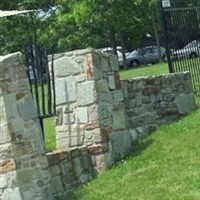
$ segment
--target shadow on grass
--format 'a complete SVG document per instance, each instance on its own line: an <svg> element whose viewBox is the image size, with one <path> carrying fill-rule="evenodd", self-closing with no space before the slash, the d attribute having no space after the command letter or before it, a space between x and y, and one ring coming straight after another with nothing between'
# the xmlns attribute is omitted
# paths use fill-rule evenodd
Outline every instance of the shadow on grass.
<svg viewBox="0 0 200 200"><path fill-rule="evenodd" d="M146 137L148 138L141 140L136 141L138 142L133 143L133 152L131 154L132 158L133 157L137 156L143 153L149 146L153 144L154 140L153 141L152 137Z"/></svg>
<svg viewBox="0 0 200 200"><path fill-rule="evenodd" d="M74 192L71 192L67 193L68 194L64 197L63 197L60 199L58 200L80 200L80 199Z"/></svg>
<svg viewBox="0 0 200 200"><path fill-rule="evenodd" d="M142 139L138 139L140 140L133 142L132 147L133 145L132 150L126 157L124 160L128 160L127 159L135 157L141 155L148 147L149 149L149 146L153 144L154 140L153 141L152 137L148 136Z"/></svg>
<svg viewBox="0 0 200 200"><path fill-rule="evenodd" d="M138 140L138 141L133 143L133 145L132 152L123 159L122 159L118 162L117 162L110 168L114 168L116 167L122 163L126 160L130 158L131 158L141 155L152 143L153 145L154 139L153 141L152 137L148 136L143 139ZM81 198L81 194L77 194L76 191L78 190L74 190L74 193L73 191L68 193L67 194L66 196L60 199L61 200L80 200ZM97 178L95 178L90 181L90 182L95 180ZM86 183L85 185L87 185Z"/></svg>

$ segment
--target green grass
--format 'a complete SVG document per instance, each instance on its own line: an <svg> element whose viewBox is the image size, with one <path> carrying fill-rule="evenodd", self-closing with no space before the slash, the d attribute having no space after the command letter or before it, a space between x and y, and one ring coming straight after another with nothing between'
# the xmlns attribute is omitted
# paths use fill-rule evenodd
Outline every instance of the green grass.
<svg viewBox="0 0 200 200"><path fill-rule="evenodd" d="M122 70L120 73L121 78L123 79L137 77L142 76L146 76L157 75L170 73L169 72L167 63L159 63L159 64L144 66L140 66L136 68L132 68L128 70Z"/></svg>
<svg viewBox="0 0 200 200"><path fill-rule="evenodd" d="M44 119L43 124L44 122L44 128L45 142L45 146L48 151L51 151L56 149L56 141L55 126L55 117L50 117L52 118L48 118Z"/></svg>
<svg viewBox="0 0 200 200"><path fill-rule="evenodd" d="M188 116L177 122L162 127L157 131L145 139L135 144L131 155L125 160L118 164L110 170L106 171L96 179L87 184L82 188L62 199L65 200L100 200L104 199L111 200L189 200L200 200L200 133L199 128L200 108Z"/></svg>

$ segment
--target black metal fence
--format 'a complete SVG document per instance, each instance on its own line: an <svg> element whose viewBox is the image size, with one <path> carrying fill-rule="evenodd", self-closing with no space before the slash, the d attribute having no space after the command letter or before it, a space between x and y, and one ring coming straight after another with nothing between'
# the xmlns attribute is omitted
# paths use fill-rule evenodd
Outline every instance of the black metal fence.
<svg viewBox="0 0 200 200"><path fill-rule="evenodd" d="M39 117L44 139L45 139L44 134L43 120L46 118L51 117L55 115L55 89L54 80L53 59L53 54L52 56L48 56L44 48L37 44L33 44L31 41L25 48L25 58L28 76L31 88L31 92L32 92L36 107Z"/></svg>
<svg viewBox="0 0 200 200"><path fill-rule="evenodd" d="M169 67L169 72L175 72L190 71L192 78L195 93L200 89L200 0L161 0L160 3L163 27L167 56Z"/></svg>

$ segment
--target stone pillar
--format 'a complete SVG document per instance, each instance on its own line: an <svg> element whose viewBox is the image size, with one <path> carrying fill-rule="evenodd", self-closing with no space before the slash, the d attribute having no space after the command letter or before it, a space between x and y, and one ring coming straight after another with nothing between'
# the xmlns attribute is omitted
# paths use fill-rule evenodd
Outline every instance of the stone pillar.
<svg viewBox="0 0 200 200"><path fill-rule="evenodd" d="M86 50L82 50L61 54L54 62L54 66L56 94L56 106L57 110L56 131L56 140L58 149L67 149L87 147L88 152L91 156L92 161L98 172L113 164L114 161L119 159L125 155L130 148L131 139L128 132L125 118L126 116L123 102L124 100L121 87L120 77L118 72L119 68L117 59L115 55L103 54L90 49Z"/></svg>
<svg viewBox="0 0 200 200"><path fill-rule="evenodd" d="M22 57L21 53L16 53L9 55L0 57L0 200L45 200L53 199L50 189L47 159L45 155L44 145L42 138L42 134L38 120L36 109L35 109L25 68L22 63Z"/></svg>

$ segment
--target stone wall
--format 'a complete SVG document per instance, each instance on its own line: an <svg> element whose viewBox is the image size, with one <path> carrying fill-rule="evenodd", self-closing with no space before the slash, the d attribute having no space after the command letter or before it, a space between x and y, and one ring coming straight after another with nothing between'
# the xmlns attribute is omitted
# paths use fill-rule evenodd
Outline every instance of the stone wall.
<svg viewBox="0 0 200 200"><path fill-rule="evenodd" d="M192 86L191 79L189 72L183 72L185 73L162 75L158 76L135 78L137 79L122 80L123 89L123 93L125 100L125 106L126 110L128 127L134 140L154 130L160 125L165 124L178 119L182 116L190 112L196 108L195 103Z"/></svg>
<svg viewBox="0 0 200 200"><path fill-rule="evenodd" d="M72 148L85 148L93 164L91 166L92 171L98 173L111 166L130 152L134 141L154 130L160 125L178 119L196 108L193 93L190 74L188 72L150 77L144 77L121 81L119 76L117 58L112 55L99 53L92 50L82 50L55 55L57 58L54 63L56 90L56 103L57 111L56 136L57 148L61 150L69 150Z"/></svg>
<svg viewBox="0 0 200 200"><path fill-rule="evenodd" d="M35 109L25 68L22 63L22 57L20 53L16 53L11 55L0 57L0 200L40 200L53 199L49 182L50 178L47 159L45 152L40 125L39 125L37 113Z"/></svg>
<svg viewBox="0 0 200 200"><path fill-rule="evenodd" d="M39 125L36 111L31 93L26 71L22 63L21 54L17 53L0 58L0 170L0 200L38 200L55 199L76 187L88 181L102 171L111 166L130 152L132 147L132 142L153 130L160 125L179 118L195 109L195 105L192 89L190 73L184 73L134 79L121 81L118 71L118 65L116 57L112 55L98 53L93 50L82 50L55 55L57 60L54 60L57 116L56 121L56 133L57 151L45 153L41 130Z"/></svg>

